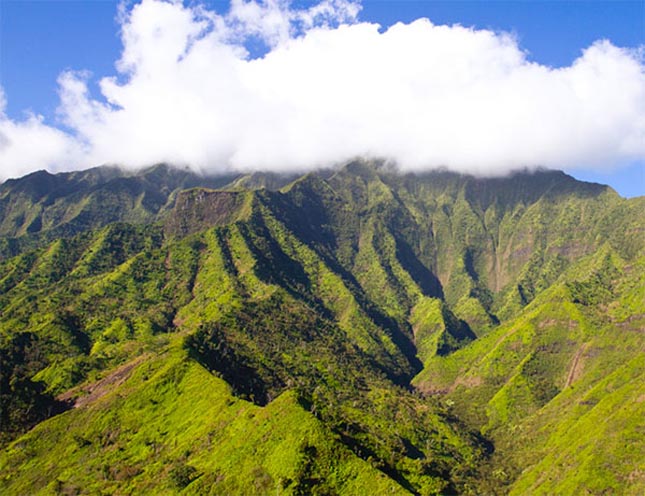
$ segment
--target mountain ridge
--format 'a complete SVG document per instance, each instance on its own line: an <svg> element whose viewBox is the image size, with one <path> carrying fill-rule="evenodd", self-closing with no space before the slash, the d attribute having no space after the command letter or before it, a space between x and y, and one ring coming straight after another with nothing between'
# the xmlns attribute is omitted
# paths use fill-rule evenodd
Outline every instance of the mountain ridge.
<svg viewBox="0 0 645 496"><path fill-rule="evenodd" d="M422 175L402 174L365 162L356 162L338 170L289 178L238 176L214 189L192 184L190 176L170 178L164 198L135 219L103 216L91 222L72 224L63 238L58 224L37 240L24 233L0 262L0 324L2 433L7 447L0 453L1 487L11 492L90 491L102 482L110 491L128 493L146 490L228 493L352 493L351 478L414 494L496 494L579 490L637 492L645 483L639 477L639 396L645 394L640 367L645 309L645 198L622 199L608 187L579 182L560 172L521 173L508 178L482 179L441 172ZM257 445L244 447L232 427L235 415L221 414L219 424L208 418L206 405L194 434L182 436L179 418L157 430L156 409L168 411L175 400L187 409L202 382L213 402L253 411L258 420L245 425ZM586 421L593 452L572 450L577 441L565 435L582 407L589 419L608 414L617 442L601 450L605 431ZM20 424L20 415L56 401L76 397L80 406L44 421L39 417ZM131 362L135 364L103 399L90 396L93 386ZM286 445L290 422L305 415L311 438ZM287 411L274 437L259 435L273 424L272 408ZM238 472L230 466L236 447L250 459ZM67 447L67 455L48 456L52 441ZM55 466L49 479L37 475L39 462ZM101 462L84 471L77 469L90 454ZM564 451L577 472L557 466ZM222 446L217 455L207 455L215 437ZM632 443L629 453L619 455L622 441ZM597 470L614 457L613 471ZM91 212L103 207L90 194ZM551 481L538 476L544 469L554 472ZM186 453L175 450L168 439L175 439ZM153 370L168 370L149 382ZM633 404L613 413L616 403Z"/></svg>

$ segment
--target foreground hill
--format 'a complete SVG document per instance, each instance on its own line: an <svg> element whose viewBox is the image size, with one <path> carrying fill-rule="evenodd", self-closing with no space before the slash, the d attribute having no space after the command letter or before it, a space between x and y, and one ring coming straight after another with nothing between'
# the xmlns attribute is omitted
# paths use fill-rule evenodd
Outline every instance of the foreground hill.
<svg viewBox="0 0 645 496"><path fill-rule="evenodd" d="M162 166L132 176L111 168L58 176L34 175L2 185L4 259L0 265L0 420L6 449L0 455L1 487L10 494L42 492L142 492L338 494L426 493L640 493L645 487L643 424L645 317L645 198L624 200L608 187L580 182L560 172L519 173L506 178L481 179L444 172L405 176L369 163L355 162L341 169L294 178L261 175L206 179Z"/></svg>

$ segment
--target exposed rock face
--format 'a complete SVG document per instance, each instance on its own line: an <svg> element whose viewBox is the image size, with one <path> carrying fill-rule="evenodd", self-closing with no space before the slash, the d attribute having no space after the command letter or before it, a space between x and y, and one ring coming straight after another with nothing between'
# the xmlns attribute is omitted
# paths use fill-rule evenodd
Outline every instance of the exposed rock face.
<svg viewBox="0 0 645 496"><path fill-rule="evenodd" d="M174 207L169 213L164 222L165 231L169 236L181 237L207 229L211 227L224 225L234 222L250 212L251 193L244 191L220 191L199 188L180 192L177 196Z"/></svg>

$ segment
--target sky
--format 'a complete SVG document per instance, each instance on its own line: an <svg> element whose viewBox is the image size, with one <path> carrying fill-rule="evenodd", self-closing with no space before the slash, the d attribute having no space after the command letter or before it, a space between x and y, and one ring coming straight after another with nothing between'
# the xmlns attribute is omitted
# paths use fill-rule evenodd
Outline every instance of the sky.
<svg viewBox="0 0 645 496"><path fill-rule="evenodd" d="M360 156L389 158L406 171L440 167L480 175L500 175L519 168L543 166L562 169L581 179L609 184L624 196L645 195L645 1L441 1L421 0L225 1L0 0L0 180L44 168L57 172L115 162L131 169L166 161L209 173L243 170L296 171L331 165Z"/></svg>

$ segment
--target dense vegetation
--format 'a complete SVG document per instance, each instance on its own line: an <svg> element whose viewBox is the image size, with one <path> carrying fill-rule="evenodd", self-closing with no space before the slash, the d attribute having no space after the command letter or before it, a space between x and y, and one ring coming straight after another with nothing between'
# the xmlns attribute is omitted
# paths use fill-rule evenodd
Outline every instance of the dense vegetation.
<svg viewBox="0 0 645 496"><path fill-rule="evenodd" d="M109 168L55 176L39 173L0 185L0 444L0 491L10 494L87 493L306 494L562 494L641 493L645 488L645 354L645 197L625 201L607 187L579 182L559 172L520 173L506 178L480 179L443 172L404 176L379 165L355 162L341 169L291 178L263 175L207 179L163 166L132 174Z"/></svg>

